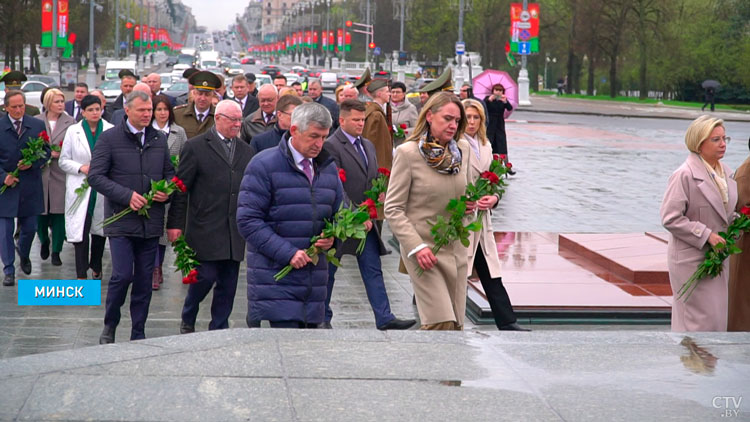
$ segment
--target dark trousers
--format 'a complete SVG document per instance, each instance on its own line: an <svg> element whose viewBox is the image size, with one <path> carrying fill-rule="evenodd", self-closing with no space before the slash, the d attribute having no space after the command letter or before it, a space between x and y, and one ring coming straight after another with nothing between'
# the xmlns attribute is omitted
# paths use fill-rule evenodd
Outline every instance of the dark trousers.
<svg viewBox="0 0 750 422"><path fill-rule="evenodd" d="M156 256L155 267L161 268L163 264L165 258L166 252L166 245L163 245L159 244L157 248L157 252Z"/></svg>
<svg viewBox="0 0 750 422"><path fill-rule="evenodd" d="M706 101L702 107L702 111L703 110L710 104L710 109L712 112L715 111L715 102L713 98L709 99L706 99Z"/></svg>
<svg viewBox="0 0 750 422"><path fill-rule="evenodd" d="M82 241L73 243L74 247L77 279L86 279L88 275L87 272L90 267L94 273L102 274L102 258L106 241L106 238L98 235L90 235L89 239L92 215L87 213L84 225ZM89 246L91 253L89 260Z"/></svg>
<svg viewBox="0 0 750 422"><path fill-rule="evenodd" d="M317 328L318 324L301 322L302 321L270 321L270 328L295 328L302 329L306 328L311 329Z"/></svg>
<svg viewBox="0 0 750 422"><path fill-rule="evenodd" d="M66 234L65 229L65 221L64 214L49 214L38 216L37 232L39 239L42 244L50 244L49 228L51 227L52 231L51 240L52 252L58 253L61 252L65 239Z"/></svg>
<svg viewBox="0 0 750 422"><path fill-rule="evenodd" d="M130 310L132 323L131 340L145 339L145 323L147 318L152 292L152 274L158 238L116 237L110 237L110 246L112 265L112 275L108 284L104 324L109 327L115 327L119 324L121 315L120 308L125 302L129 287L132 283Z"/></svg>
<svg viewBox="0 0 750 422"><path fill-rule="evenodd" d="M382 273L378 237L377 233L372 229L367 235L364 249L362 253L356 257L367 295L369 301L375 317L377 327L381 327L396 318L391 311ZM329 263L329 274L327 288L328 287L325 308L325 321L330 322L333 314L330 306L330 302L337 269L335 265Z"/></svg>
<svg viewBox="0 0 750 422"><path fill-rule="evenodd" d="M474 258L474 268L480 280L494 317L497 328L508 324L515 323L517 319L514 314L508 294L502 283L502 277L492 279L480 244Z"/></svg>
<svg viewBox="0 0 750 422"><path fill-rule="evenodd" d="M15 270L14 264L15 260L15 248L14 241L15 219L12 217L0 217L0 256L4 265L3 271L5 275L15 275ZM18 222L20 229L20 233L18 243L19 255L23 258L28 258L35 233L37 225L37 216L29 216L25 217L18 217Z"/></svg>
<svg viewBox="0 0 750 422"><path fill-rule="evenodd" d="M240 263L232 260L222 260L218 261L203 261L198 268L198 282L189 286L182 312L182 322L194 326L199 309L199 304L214 287L211 309L211 320L209 324L209 330L225 329L229 327L228 320L232 310L237 287Z"/></svg>

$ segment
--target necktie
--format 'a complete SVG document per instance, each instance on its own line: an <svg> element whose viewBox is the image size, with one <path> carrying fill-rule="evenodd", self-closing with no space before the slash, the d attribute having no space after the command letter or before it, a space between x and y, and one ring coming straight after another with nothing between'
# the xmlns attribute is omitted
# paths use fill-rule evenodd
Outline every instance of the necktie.
<svg viewBox="0 0 750 422"><path fill-rule="evenodd" d="M138 132L134 135L136 136L140 144L143 145L143 141L142 136L143 136L143 132Z"/></svg>
<svg viewBox="0 0 750 422"><path fill-rule="evenodd" d="M198 119L199 123L202 123L204 119L205 114L201 113L198 114Z"/></svg>
<svg viewBox="0 0 750 422"><path fill-rule="evenodd" d="M21 120L16 120L15 123L17 133L19 137L20 137L22 130L21 124Z"/></svg>
<svg viewBox="0 0 750 422"><path fill-rule="evenodd" d="M271 114L266 114L265 117L265 124L268 125L273 115Z"/></svg>
<svg viewBox="0 0 750 422"><path fill-rule="evenodd" d="M76 121L80 121L82 116L81 115L81 108L76 103L75 107L76 111L75 112L75 117Z"/></svg>
<svg viewBox="0 0 750 422"><path fill-rule="evenodd" d="M313 177L313 175L311 165L309 160L304 158L301 162L303 169L303 171L307 177L310 183L312 183Z"/></svg>
<svg viewBox="0 0 750 422"><path fill-rule="evenodd" d="M365 168L367 167L368 161L362 147L361 140L358 136L355 141L355 147L359 153L362 159Z"/></svg>

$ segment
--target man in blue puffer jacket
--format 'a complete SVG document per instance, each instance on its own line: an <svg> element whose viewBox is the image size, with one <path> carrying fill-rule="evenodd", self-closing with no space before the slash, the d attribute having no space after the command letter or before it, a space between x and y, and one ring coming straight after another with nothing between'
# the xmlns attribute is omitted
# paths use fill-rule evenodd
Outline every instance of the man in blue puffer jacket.
<svg viewBox="0 0 750 422"><path fill-rule="evenodd" d="M328 262L321 253L316 265L305 253L311 237L321 234L327 220L335 214L343 199L343 190L334 161L322 147L332 123L331 115L324 106L316 103L306 103L295 108L291 118L290 139L260 153L253 158L245 171L240 190L237 214L238 229L247 242L248 296L248 326L257 326L260 320L269 320L272 328L315 328L323 321L327 290ZM273 276L289 263L295 269L277 283ZM315 244L326 251L333 245L333 238L319 239Z"/></svg>

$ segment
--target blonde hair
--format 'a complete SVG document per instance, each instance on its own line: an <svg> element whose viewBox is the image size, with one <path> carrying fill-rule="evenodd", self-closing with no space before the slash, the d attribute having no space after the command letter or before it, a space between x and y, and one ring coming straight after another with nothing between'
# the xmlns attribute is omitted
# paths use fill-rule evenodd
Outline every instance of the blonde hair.
<svg viewBox="0 0 750 422"><path fill-rule="evenodd" d="M340 103L340 96L341 90L342 92L345 87L345 85L340 85L336 87L335 92L335 101L338 103Z"/></svg>
<svg viewBox="0 0 750 422"><path fill-rule="evenodd" d="M472 108L476 110L480 117L480 123L479 128L475 136L481 143L484 146L488 141L486 133L486 124L485 126L486 116L483 107L480 102L474 99L463 99L462 103L465 109Z"/></svg>
<svg viewBox="0 0 750 422"><path fill-rule="evenodd" d="M52 88L48 89L44 96L43 103L46 110L50 110L53 101L56 96L60 96L63 97L63 101L66 99L62 91L56 88Z"/></svg>
<svg viewBox="0 0 750 422"><path fill-rule="evenodd" d="M696 153L699 153L699 149L702 143L709 137L711 133L716 127L723 126L724 121L721 119L712 117L708 115L702 115L693 121L689 126L685 134L685 143L689 151Z"/></svg>
<svg viewBox="0 0 750 422"><path fill-rule="evenodd" d="M430 97L423 107L420 113L416 124L414 130L411 135L406 141L418 141L427 131L429 127L426 117L428 112L434 114L440 111L446 105L451 103L457 105L460 111L461 118L454 139L459 140L463 135L466 125L466 116L463 104L456 95L451 92L443 92L435 93Z"/></svg>

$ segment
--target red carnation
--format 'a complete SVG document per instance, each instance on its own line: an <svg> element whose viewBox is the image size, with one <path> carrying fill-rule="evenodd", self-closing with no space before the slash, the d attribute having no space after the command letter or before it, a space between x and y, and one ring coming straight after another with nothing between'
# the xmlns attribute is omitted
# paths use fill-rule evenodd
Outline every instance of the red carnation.
<svg viewBox="0 0 750 422"><path fill-rule="evenodd" d="M750 207L745 206L741 208L740 212L745 215L749 217L750 217Z"/></svg>
<svg viewBox="0 0 750 422"><path fill-rule="evenodd" d="M188 274L187 276L183 278L183 284L193 284L197 282L198 281L197 277L198 273L196 269L192 269Z"/></svg>
<svg viewBox="0 0 750 422"><path fill-rule="evenodd" d="M405 123L401 123L400 126L401 129L406 129L408 127Z"/></svg>
<svg viewBox="0 0 750 422"><path fill-rule="evenodd" d="M508 162L505 164L508 169L511 169L512 167L512 163Z"/></svg>
<svg viewBox="0 0 750 422"><path fill-rule="evenodd" d="M501 161L501 156L498 154L493 154L493 160L496 161Z"/></svg>
<svg viewBox="0 0 750 422"><path fill-rule="evenodd" d="M40 132L39 137L43 139L45 142L49 143L50 139L48 133L45 131L47 130L44 130Z"/></svg>
<svg viewBox="0 0 750 422"><path fill-rule="evenodd" d="M386 168L381 167L379 168L378 169L378 173L382 174L389 178L391 174L390 170L389 170Z"/></svg>
<svg viewBox="0 0 750 422"><path fill-rule="evenodd" d="M506 161L507 159L507 155L505 154L500 154L499 156L501 161Z"/></svg>
<svg viewBox="0 0 750 422"><path fill-rule="evenodd" d="M172 184L173 182L179 190L184 193L187 190L186 187L182 181L176 176L174 176L171 180Z"/></svg>
<svg viewBox="0 0 750 422"><path fill-rule="evenodd" d="M491 184L495 184L499 183L500 180L498 176L494 172L490 171L486 171L480 174L481 178L488 180Z"/></svg>
<svg viewBox="0 0 750 422"><path fill-rule="evenodd" d="M368 212L371 219L377 219L378 216L375 202L370 198L368 198L360 205L364 205L368 208Z"/></svg>
<svg viewBox="0 0 750 422"><path fill-rule="evenodd" d="M345 183L346 181L346 173L344 169L342 168L341 167L338 171L338 175L342 183Z"/></svg>

